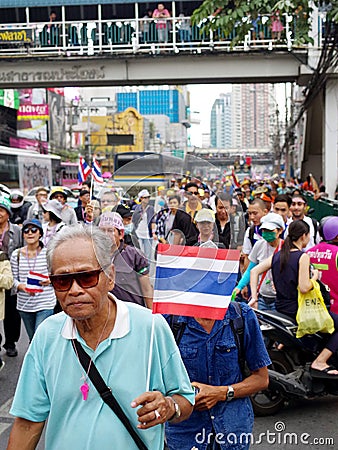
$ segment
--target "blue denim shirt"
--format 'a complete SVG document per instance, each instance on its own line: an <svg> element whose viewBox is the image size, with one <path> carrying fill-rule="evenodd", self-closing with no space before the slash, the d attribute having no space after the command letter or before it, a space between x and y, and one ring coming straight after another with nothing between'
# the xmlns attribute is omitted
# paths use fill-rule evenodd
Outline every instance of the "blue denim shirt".
<svg viewBox="0 0 338 450"><path fill-rule="evenodd" d="M224 320L216 321L209 335L194 318L180 316L177 321L186 323L186 327L179 345L180 352L191 381L195 381L216 386L225 386L242 381L242 376L238 361L238 351L233 333L229 324L229 319L239 317L231 302ZM219 433L218 441L221 449L244 449L249 447L244 438L243 444L239 443L241 433L251 433L254 419L250 397L233 399L229 402L218 402L212 409L205 411L194 411L189 419L179 424L166 424L166 434L170 450L189 450L193 449L204 450L208 447L208 436ZM257 319L253 310L246 305L242 304L242 313L244 324L244 348L247 364L250 370L254 371L271 364L270 359L265 347Z"/></svg>

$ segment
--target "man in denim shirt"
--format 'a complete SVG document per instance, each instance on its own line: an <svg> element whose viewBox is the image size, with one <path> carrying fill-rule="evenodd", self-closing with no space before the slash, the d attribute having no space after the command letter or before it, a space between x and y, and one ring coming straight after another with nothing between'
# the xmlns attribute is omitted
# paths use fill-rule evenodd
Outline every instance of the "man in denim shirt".
<svg viewBox="0 0 338 450"><path fill-rule="evenodd" d="M243 379L239 362L238 350L233 332L230 325L230 319L234 320L239 315L231 302L223 320L201 319L181 316L176 320L186 324L179 346L182 358L188 372L191 381L197 392L194 410L189 419L181 424L166 424L166 434L170 450L220 450L228 449L237 450L249 448L250 438L247 434L252 432L254 416L249 396L268 387L268 374L267 367L271 362L265 347L257 319L252 309L245 304L241 304L244 329L244 352L247 365L251 373L247 378Z"/></svg>

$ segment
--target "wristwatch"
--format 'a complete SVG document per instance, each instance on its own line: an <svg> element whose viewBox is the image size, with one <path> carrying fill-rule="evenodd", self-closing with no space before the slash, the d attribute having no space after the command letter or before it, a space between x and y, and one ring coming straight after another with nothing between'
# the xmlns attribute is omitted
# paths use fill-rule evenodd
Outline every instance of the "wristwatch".
<svg viewBox="0 0 338 450"><path fill-rule="evenodd" d="M169 422L175 419L176 419L180 418L181 414L181 410L179 404L175 401L173 397L169 397L173 402L175 410L175 412L172 417L171 416L168 420Z"/></svg>
<svg viewBox="0 0 338 450"><path fill-rule="evenodd" d="M226 396L226 401L229 402L234 398L234 388L230 385L229 384Z"/></svg>

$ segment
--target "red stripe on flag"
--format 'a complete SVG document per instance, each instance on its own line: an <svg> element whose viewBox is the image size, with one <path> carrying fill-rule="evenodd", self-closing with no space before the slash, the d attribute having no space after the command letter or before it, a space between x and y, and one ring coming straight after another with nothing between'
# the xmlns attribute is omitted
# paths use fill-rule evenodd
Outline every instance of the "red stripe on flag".
<svg viewBox="0 0 338 450"><path fill-rule="evenodd" d="M195 246L186 246L163 244L159 243L157 247L157 253L167 256L192 257L205 258L221 260L231 260L238 261L240 253L238 250L229 249L222 249L206 248Z"/></svg>
<svg viewBox="0 0 338 450"><path fill-rule="evenodd" d="M203 306L189 305L171 303L159 302L154 301L153 306L153 313L168 314L179 315L184 316L213 319L216 320L220 320L224 319L227 308L219 308Z"/></svg>
<svg viewBox="0 0 338 450"><path fill-rule="evenodd" d="M45 274L38 273L31 271L30 270L29 275L34 276L38 276L39 278L43 278L47 280L49 279L49 276L47 275L43 275Z"/></svg>

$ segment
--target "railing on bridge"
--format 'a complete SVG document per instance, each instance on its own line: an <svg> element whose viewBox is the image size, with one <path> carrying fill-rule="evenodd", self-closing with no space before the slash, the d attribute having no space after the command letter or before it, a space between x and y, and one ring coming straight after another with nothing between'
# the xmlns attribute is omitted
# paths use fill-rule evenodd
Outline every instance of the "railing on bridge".
<svg viewBox="0 0 338 450"><path fill-rule="evenodd" d="M167 19L161 19L161 23L153 19L98 20L83 22L68 21L41 23L28 23L0 25L0 56L32 56L47 55L52 56L105 55L146 54L190 52L199 53L207 51L228 51L235 50L244 51L264 49L272 50L277 49L291 50L294 45L294 38L297 25L297 18L285 14L282 18L283 29L279 35L272 32L270 17L266 17L265 24L252 22L252 28L245 38L244 42L240 43L233 48L230 43L236 36L236 26L230 35L225 35L221 29L207 34L201 31L201 26L191 25L190 17L174 17ZM319 33L315 47L321 47L321 33ZM297 48L307 50L307 44ZM326 19L321 16L320 22ZM322 30L321 22L318 30Z"/></svg>

